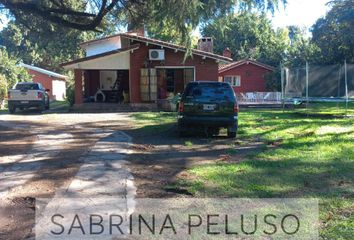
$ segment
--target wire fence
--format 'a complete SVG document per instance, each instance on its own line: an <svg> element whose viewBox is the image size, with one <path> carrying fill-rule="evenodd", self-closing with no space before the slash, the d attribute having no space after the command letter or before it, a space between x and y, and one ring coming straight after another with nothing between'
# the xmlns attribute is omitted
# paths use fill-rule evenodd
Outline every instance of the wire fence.
<svg viewBox="0 0 354 240"><path fill-rule="evenodd" d="M281 73L282 98L283 106L289 105L293 105L295 109L299 109L303 108L316 111L321 108L336 107L338 111L337 112L342 110L346 114L352 110L354 103L354 64L347 64L345 60L342 64L321 66L315 65L309 65L307 62L305 66L294 68L289 68L283 67Z"/></svg>

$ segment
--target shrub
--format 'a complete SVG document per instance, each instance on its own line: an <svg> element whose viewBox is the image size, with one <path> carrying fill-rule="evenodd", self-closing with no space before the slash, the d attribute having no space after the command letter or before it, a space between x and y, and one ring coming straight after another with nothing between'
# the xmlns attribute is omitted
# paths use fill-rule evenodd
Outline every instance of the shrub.
<svg viewBox="0 0 354 240"><path fill-rule="evenodd" d="M1 75L0 76L0 102L6 98L7 92L7 82L5 76Z"/></svg>

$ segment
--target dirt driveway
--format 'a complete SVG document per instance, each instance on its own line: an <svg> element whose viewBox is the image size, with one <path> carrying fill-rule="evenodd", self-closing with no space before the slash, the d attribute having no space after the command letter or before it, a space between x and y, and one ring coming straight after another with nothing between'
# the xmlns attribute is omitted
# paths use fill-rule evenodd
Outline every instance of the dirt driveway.
<svg viewBox="0 0 354 240"><path fill-rule="evenodd" d="M81 156L85 155L96 143L102 137L105 130L113 131L128 129L130 123L127 114L116 113L106 114L49 114L39 115L30 113L19 115L0 115L0 233L0 239L24 239L33 235L32 231L35 213L34 200L39 197L51 198L60 189L67 189L85 160Z"/></svg>
<svg viewBox="0 0 354 240"><path fill-rule="evenodd" d="M178 180L192 177L187 174L185 170L194 165L224 161L241 161L244 155L251 151L259 149L262 143L257 141L245 143L232 141L225 137L206 138L202 135L189 138L178 138L172 123L168 129L158 133L143 131L127 113L87 114L49 114L39 115L30 113L23 115L0 115L0 228L0 239L25 239L34 235L33 230L35 214L35 198L41 197L52 198L62 189L76 189L74 185L78 182L74 176L85 174L81 170L86 159L81 156L89 156L87 152L97 148L105 151L105 145L99 144L100 139L108 136L103 134L108 131L121 131L131 137L132 143L125 145L128 151L127 158L130 173L134 176L134 188L137 188L137 197L192 197L191 193L183 189L175 189L171 186ZM120 174L110 170L110 174L117 182ZM230 148L237 148L237 154L230 153ZM112 154L107 156L108 160Z"/></svg>

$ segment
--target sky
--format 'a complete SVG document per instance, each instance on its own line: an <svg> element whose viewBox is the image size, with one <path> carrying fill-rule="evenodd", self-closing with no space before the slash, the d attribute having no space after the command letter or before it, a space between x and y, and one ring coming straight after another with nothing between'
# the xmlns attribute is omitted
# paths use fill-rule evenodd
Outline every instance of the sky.
<svg viewBox="0 0 354 240"><path fill-rule="evenodd" d="M274 17L270 14L274 28L285 27L291 25L296 25L304 27L309 28L315 23L317 19L325 15L325 14L329 9L325 4L330 0L287 0L287 4L285 10L282 5L279 10L274 13ZM0 15L0 32L5 25L6 25L7 21L6 17L4 15Z"/></svg>
<svg viewBox="0 0 354 240"><path fill-rule="evenodd" d="M325 15L329 8L326 4L329 0L287 0L287 4L285 10L283 6L280 7L279 11L275 12L274 16L270 16L272 19L273 26L276 28L281 27L285 27L291 25L296 25L304 27L309 28L315 23L317 19Z"/></svg>

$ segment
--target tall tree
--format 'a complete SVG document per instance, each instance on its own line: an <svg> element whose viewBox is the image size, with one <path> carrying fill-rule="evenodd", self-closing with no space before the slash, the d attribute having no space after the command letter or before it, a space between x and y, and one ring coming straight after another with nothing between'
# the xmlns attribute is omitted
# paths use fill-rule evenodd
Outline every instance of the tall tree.
<svg viewBox="0 0 354 240"><path fill-rule="evenodd" d="M31 19L31 15L26 18L28 20L24 22L17 19L10 21L6 28L3 29L0 33L0 44L6 47L8 52L13 56L20 59L27 64L32 64L47 69L56 71L60 71L60 63L82 56L82 52L78 45L82 42L95 36L95 32L84 32L55 25L49 22L40 21L35 18Z"/></svg>
<svg viewBox="0 0 354 240"><path fill-rule="evenodd" d="M30 76L26 70L18 65L19 61L19 60L9 55L4 47L3 47L1 48L0 49L0 72L1 86L2 90L0 90L2 93L5 87L6 88L10 88L16 83L20 81L29 81L31 80Z"/></svg>
<svg viewBox="0 0 354 240"><path fill-rule="evenodd" d="M290 42L290 46L289 46L283 62L287 65L291 67L298 67L305 66L306 62L315 63L319 63L319 55L320 51L318 47L313 43L312 43L310 38L307 33L307 29L296 26L288 26L287 29Z"/></svg>
<svg viewBox="0 0 354 240"><path fill-rule="evenodd" d="M342 63L346 59L350 62L354 63L354 0L335 0L329 3L332 5L332 9L327 13L325 17L319 19L312 28L312 36L313 34L312 42L320 48L321 52L321 63L327 64Z"/></svg>
<svg viewBox="0 0 354 240"><path fill-rule="evenodd" d="M249 58L261 61L277 67L283 58L289 43L286 31L282 30L273 30L270 20L263 14L240 12L242 13L232 14L216 19L202 28L203 35L212 37L216 40L214 44L214 51L221 54L225 48L229 47L232 52L232 57L235 59Z"/></svg>
<svg viewBox="0 0 354 240"><path fill-rule="evenodd" d="M64 1L60 0L44 0L40 1L32 0L21 1L13 0L0 0L0 7L7 10L18 19L22 19L23 16L32 15L37 18L55 23L59 25L85 31L86 30L101 31L105 26L105 21L109 20L116 17L122 25L130 23L136 26L143 24L157 23L161 21L170 21L171 27L179 31L181 39L186 45L190 44L189 32L193 29L203 20L222 15L233 10L237 3L241 9L247 9L256 8L262 10L275 10L280 2L285 4L286 0L171 0L169 1L163 0L83 0L79 1L69 0Z"/></svg>

